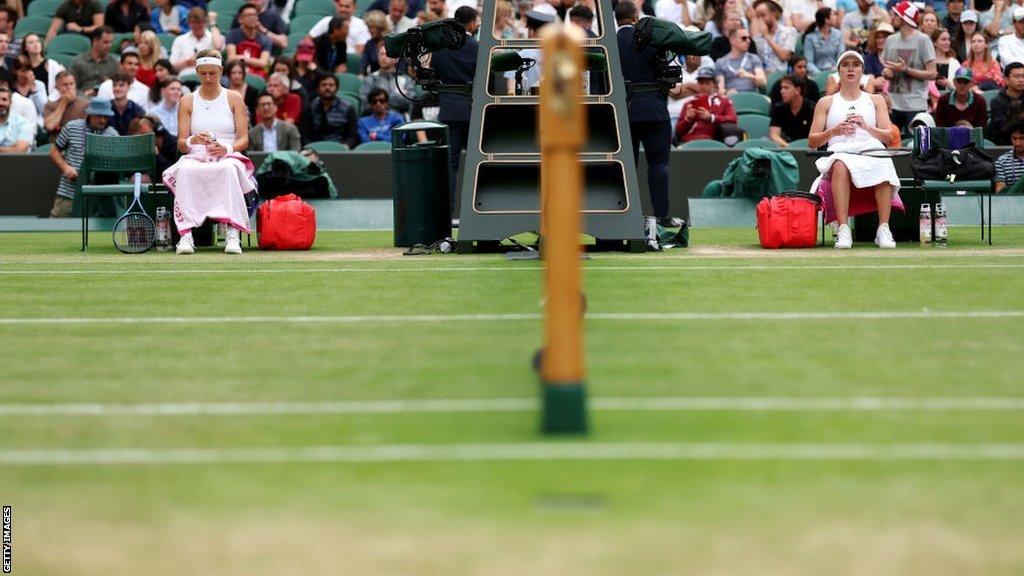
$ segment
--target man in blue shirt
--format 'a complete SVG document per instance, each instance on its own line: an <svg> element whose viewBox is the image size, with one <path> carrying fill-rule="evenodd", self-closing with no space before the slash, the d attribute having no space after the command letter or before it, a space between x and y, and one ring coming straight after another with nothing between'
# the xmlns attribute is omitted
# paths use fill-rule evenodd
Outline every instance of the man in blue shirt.
<svg viewBox="0 0 1024 576"><path fill-rule="evenodd" d="M387 91L380 88L375 88L369 92L367 100L371 110L370 115L362 117L358 122L358 130L361 143L376 141L391 142L391 129L405 122L404 118L396 112L389 109L389 96Z"/></svg>

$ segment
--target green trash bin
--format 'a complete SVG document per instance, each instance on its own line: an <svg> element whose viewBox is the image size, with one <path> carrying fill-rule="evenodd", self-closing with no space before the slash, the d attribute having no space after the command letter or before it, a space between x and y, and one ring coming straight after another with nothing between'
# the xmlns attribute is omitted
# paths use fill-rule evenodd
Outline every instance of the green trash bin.
<svg viewBox="0 0 1024 576"><path fill-rule="evenodd" d="M430 245L437 241L451 236L451 201L449 197L449 159L448 126L427 120L403 124L392 130L392 152L394 239L394 247L410 247L417 244ZM426 134L426 141L418 141L418 133Z"/></svg>

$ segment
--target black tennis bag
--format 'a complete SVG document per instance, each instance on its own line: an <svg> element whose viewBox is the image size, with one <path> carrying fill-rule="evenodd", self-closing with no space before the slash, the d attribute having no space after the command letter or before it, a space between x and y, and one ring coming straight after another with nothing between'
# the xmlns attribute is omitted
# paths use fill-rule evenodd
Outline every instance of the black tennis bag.
<svg viewBox="0 0 1024 576"><path fill-rule="evenodd" d="M992 180L995 175L995 166L992 158L972 144L958 150L950 150L934 147L913 159L911 165L915 178L919 180L943 180L951 182L970 180Z"/></svg>

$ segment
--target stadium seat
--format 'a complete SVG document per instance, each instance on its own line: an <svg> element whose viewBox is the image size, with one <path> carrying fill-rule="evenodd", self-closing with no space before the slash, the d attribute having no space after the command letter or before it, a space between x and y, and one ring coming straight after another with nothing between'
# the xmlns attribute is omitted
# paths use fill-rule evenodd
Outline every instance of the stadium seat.
<svg viewBox="0 0 1024 576"><path fill-rule="evenodd" d="M767 137L769 130L770 118L766 116L758 114L742 114L738 116L738 123L739 127L746 131L749 138L763 138Z"/></svg>
<svg viewBox="0 0 1024 576"><path fill-rule="evenodd" d="M121 47L125 40L130 40L134 43L134 34L131 32L127 32L123 33L118 33L114 35L111 51L116 54L120 54Z"/></svg>
<svg viewBox="0 0 1024 576"><path fill-rule="evenodd" d="M289 27L289 35L296 34L307 34L311 28L321 20L322 20L324 16L319 14L309 14L292 17Z"/></svg>
<svg viewBox="0 0 1024 576"><path fill-rule="evenodd" d="M735 108L737 114L752 113L766 116L770 115L771 102L767 96L761 94L750 92L738 92L728 96Z"/></svg>
<svg viewBox="0 0 1024 576"><path fill-rule="evenodd" d="M34 0L28 4L27 15L30 16L38 16L50 18L54 16L57 9L63 2L63 0Z"/></svg>
<svg viewBox="0 0 1024 576"><path fill-rule="evenodd" d="M255 90L257 94L262 93L266 88L266 80L262 77L251 74L246 74L246 82L249 86Z"/></svg>
<svg viewBox="0 0 1024 576"><path fill-rule="evenodd" d="M771 73L767 75L766 89L766 93L770 94L776 83L784 76L785 76L785 72L776 71Z"/></svg>
<svg viewBox="0 0 1024 576"><path fill-rule="evenodd" d="M357 96L344 92L338 92L337 97L344 100L355 108L357 116L361 116L362 108L362 103L361 99Z"/></svg>
<svg viewBox="0 0 1024 576"><path fill-rule="evenodd" d="M51 58L54 53L67 54L73 56L89 51L91 47L90 40L84 35L73 33L63 33L54 37L47 48L47 53Z"/></svg>
<svg viewBox="0 0 1024 576"><path fill-rule="evenodd" d="M46 16L26 16L18 21L15 27L14 35L18 38L23 38L26 34L34 33L44 37L48 31L52 21L52 17Z"/></svg>
<svg viewBox="0 0 1024 576"><path fill-rule="evenodd" d="M170 53L176 36L172 34L165 33L161 34L158 34L158 38L161 44L165 50L167 50L168 54Z"/></svg>
<svg viewBox="0 0 1024 576"><path fill-rule="evenodd" d="M38 154L48 154L52 146L50 143L48 143L37 146L33 153Z"/></svg>
<svg viewBox="0 0 1024 576"><path fill-rule="evenodd" d="M808 139L798 139L790 142L788 147L791 149L808 149Z"/></svg>
<svg viewBox="0 0 1024 576"><path fill-rule="evenodd" d="M363 64L362 56L358 54L349 52L347 55L347 65L349 73L354 73L360 75L364 75L364 70L362 70L362 62Z"/></svg>
<svg viewBox="0 0 1024 576"><path fill-rule="evenodd" d="M819 88L820 94L824 95L826 93L827 81L828 77L834 72L831 71L821 71L814 76L814 81Z"/></svg>
<svg viewBox="0 0 1024 576"><path fill-rule="evenodd" d="M754 138L742 141L741 141L734 146L735 149L739 149L758 148L775 150L781 148L778 144L766 138Z"/></svg>
<svg viewBox="0 0 1024 576"><path fill-rule="evenodd" d="M390 151L392 146L391 142L381 141L372 141L359 144L354 150L359 152L372 151L378 151L385 150Z"/></svg>
<svg viewBox="0 0 1024 576"><path fill-rule="evenodd" d="M354 95L359 97L363 81L361 77L356 74L349 72L343 72L335 74L339 84L339 92L342 92Z"/></svg>
<svg viewBox="0 0 1024 576"><path fill-rule="evenodd" d="M346 152L350 150L346 145L338 142L330 141L319 141L315 142L311 142L305 146L319 153L328 152Z"/></svg>
<svg viewBox="0 0 1024 576"><path fill-rule="evenodd" d="M178 77L181 83L186 86L190 89L194 91L200 83L199 77L195 74L188 74Z"/></svg>
<svg viewBox="0 0 1024 576"><path fill-rule="evenodd" d="M230 30L233 19L234 20L237 10L229 12L224 12L214 11L216 14L216 20L218 28L222 30Z"/></svg>
<svg viewBox="0 0 1024 576"><path fill-rule="evenodd" d="M993 89L991 90L987 90L982 93L985 99L987 104L989 104L989 108L991 107L991 103L1001 90L1002 89Z"/></svg>
<svg viewBox="0 0 1024 576"><path fill-rule="evenodd" d="M302 39L306 38L306 32L300 32L298 33L293 33L288 35L288 44L286 50L295 52L299 43Z"/></svg>
<svg viewBox="0 0 1024 576"><path fill-rule="evenodd" d="M336 8L333 0L303 0L300 2L296 2L294 8L293 17L307 15L332 16L336 15Z"/></svg>
<svg viewBox="0 0 1024 576"><path fill-rule="evenodd" d="M987 139L983 139L982 143L982 147L985 148L993 148L997 147L997 144Z"/></svg>
<svg viewBox="0 0 1024 576"><path fill-rule="evenodd" d="M218 19L223 14L228 14L233 18L237 13L238 9L245 3L244 0L211 0L207 5L207 11L216 13L218 15ZM227 27L223 30L229 30Z"/></svg>
<svg viewBox="0 0 1024 576"><path fill-rule="evenodd" d="M50 54L46 54L48 58L52 59L61 65L66 69L69 69L74 59L73 55L61 53L54 53Z"/></svg>
<svg viewBox="0 0 1024 576"><path fill-rule="evenodd" d="M710 149L728 149L729 147L722 142L716 140L704 139L699 140L694 140L683 144L678 148L685 150Z"/></svg>

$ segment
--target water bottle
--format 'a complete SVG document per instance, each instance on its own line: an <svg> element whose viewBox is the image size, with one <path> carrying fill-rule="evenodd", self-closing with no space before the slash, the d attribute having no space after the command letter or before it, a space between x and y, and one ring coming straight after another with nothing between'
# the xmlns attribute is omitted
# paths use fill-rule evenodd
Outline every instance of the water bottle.
<svg viewBox="0 0 1024 576"><path fill-rule="evenodd" d="M948 231L947 214L946 209L943 203L936 203L935 232L935 240L936 246L943 247L947 246Z"/></svg>
<svg viewBox="0 0 1024 576"><path fill-rule="evenodd" d="M660 250L660 246L658 240L658 232L657 217L645 217L644 224L644 233L646 242L651 249L656 250Z"/></svg>
<svg viewBox="0 0 1024 576"><path fill-rule="evenodd" d="M920 216L919 225L920 241L922 245L929 244L932 240L932 221L931 208L930 204L922 203L920 209Z"/></svg>
<svg viewBox="0 0 1024 576"><path fill-rule="evenodd" d="M155 244L158 251L165 251L169 249L171 244L171 234L169 214L166 207L161 206L156 209L155 232Z"/></svg>

